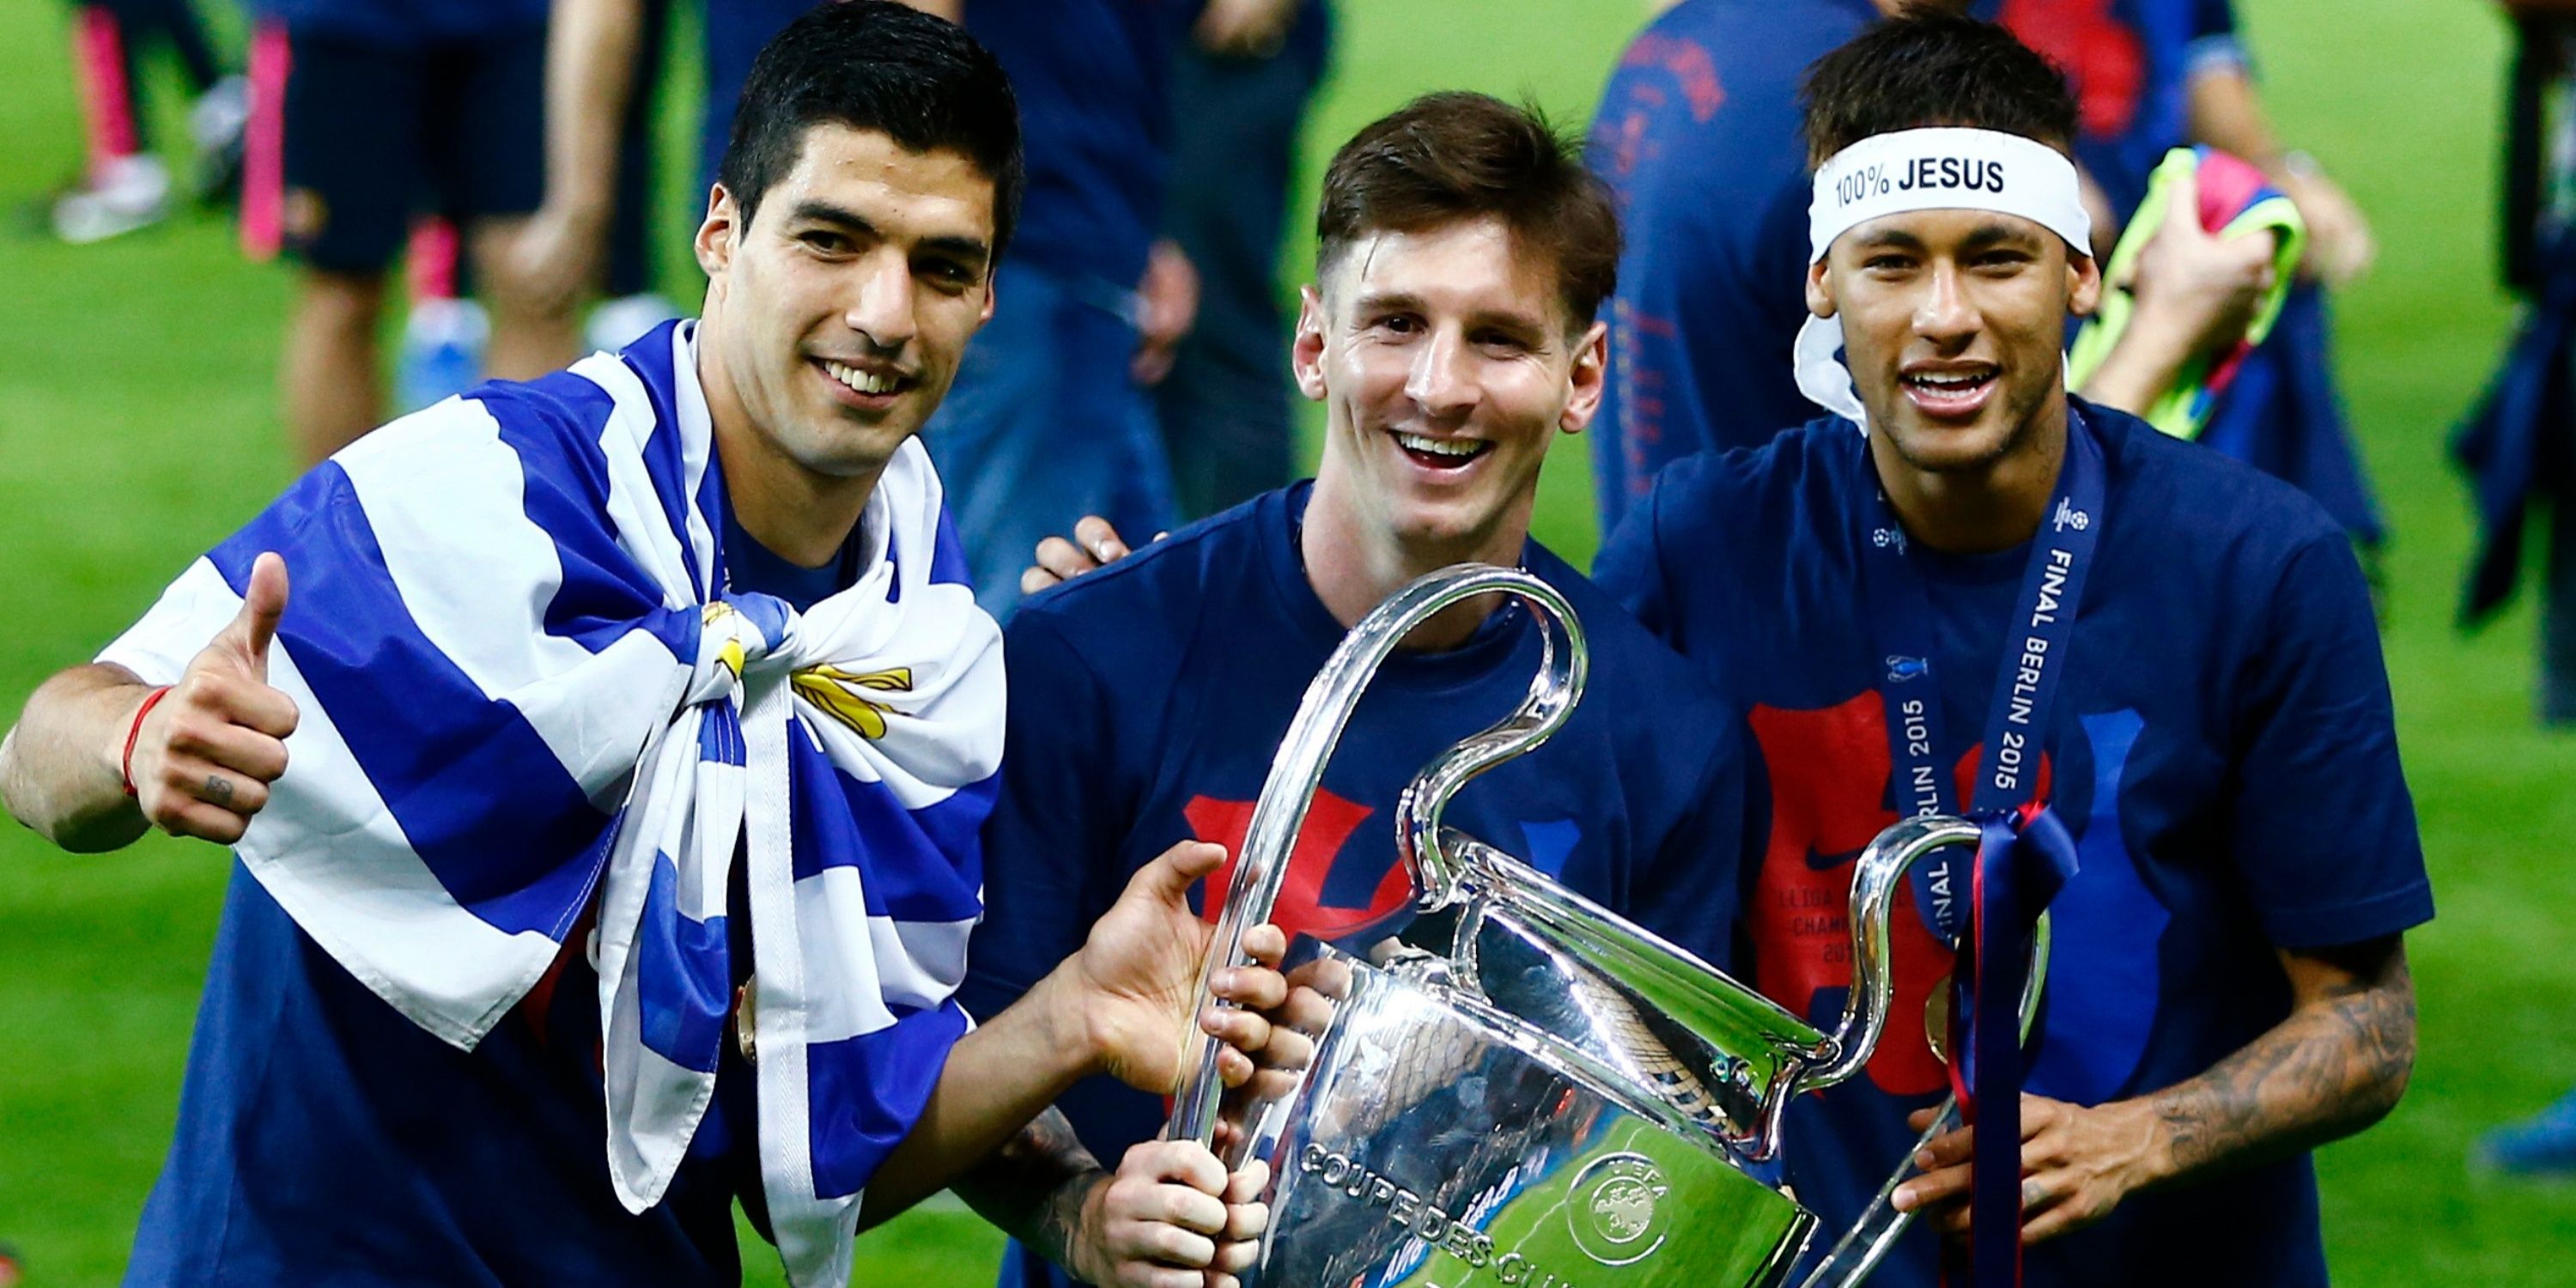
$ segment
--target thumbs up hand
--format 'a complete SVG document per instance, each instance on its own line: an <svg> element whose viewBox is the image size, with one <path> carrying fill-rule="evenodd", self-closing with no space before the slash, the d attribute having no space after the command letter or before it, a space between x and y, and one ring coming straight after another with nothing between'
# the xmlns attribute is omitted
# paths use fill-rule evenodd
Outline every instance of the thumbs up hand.
<svg viewBox="0 0 2576 1288"><path fill-rule="evenodd" d="M132 753L117 750L145 819L174 835L197 837L228 845L241 839L251 817L267 803L270 785L283 774L288 760L284 739L294 731L299 717L293 700L267 683L267 655L289 595L285 561L275 553L263 553L254 564L241 610L193 659L179 681L134 724L130 720L117 725L120 736L132 730Z"/></svg>

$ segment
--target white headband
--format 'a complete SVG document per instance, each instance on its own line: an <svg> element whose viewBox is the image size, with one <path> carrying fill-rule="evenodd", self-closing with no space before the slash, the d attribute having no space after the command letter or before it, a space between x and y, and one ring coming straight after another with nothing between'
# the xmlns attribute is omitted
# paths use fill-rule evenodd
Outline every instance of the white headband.
<svg viewBox="0 0 2576 1288"><path fill-rule="evenodd" d="M2091 230L2074 164L2058 150L2020 135L1982 129L1926 128L1876 135L1857 142L1826 161L1815 173L1810 208L1810 264L1822 260L1835 240L1858 225L1888 215L1935 209L1983 209L2028 219L2059 235L2076 255L2091 255ZM1809 318L1800 330L1794 350L1798 386L1811 400L1867 429L1865 412L1839 355L1843 337L1839 318Z"/></svg>

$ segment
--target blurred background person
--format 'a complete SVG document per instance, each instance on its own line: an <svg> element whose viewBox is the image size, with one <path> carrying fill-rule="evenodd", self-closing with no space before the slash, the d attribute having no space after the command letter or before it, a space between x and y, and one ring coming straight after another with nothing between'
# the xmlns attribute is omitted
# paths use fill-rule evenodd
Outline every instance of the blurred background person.
<svg viewBox="0 0 2576 1288"><path fill-rule="evenodd" d="M1978 0L1977 15L2001 23L2061 67L2077 95L2082 133L2077 142L2077 156L2117 219L2123 220L2145 195L2149 175L2171 147L2202 142L2252 162L2299 205L2311 231L2309 267L2333 286L2347 285L2367 270L2377 250L2365 216L2313 158L2284 147L2271 128L2237 24L2232 0ZM2097 248L2107 252L2108 242L2097 229Z"/></svg>
<svg viewBox="0 0 2576 1288"><path fill-rule="evenodd" d="M319 461L384 419L386 402L378 339L388 273L420 213L443 214L457 223L461 251L490 318L487 373L506 379L529 379L570 361L578 345L571 309L532 297L510 252L542 195L546 0L254 0L254 127L244 193L244 241L256 256L285 252L301 267L280 374L288 438L303 461Z"/></svg>
<svg viewBox="0 0 2576 1288"><path fill-rule="evenodd" d="M2571 330L2576 324L2576 125L2567 112L2576 101L2576 0L2512 0L2504 6L2515 18L2516 42L2507 112L2502 226L2505 282L2526 301L2521 324L2484 396L2453 437L2453 456L2469 473L2482 529L2466 580L2459 618L2464 629L2482 626L2507 607L2520 580L2525 515L2535 508L2549 515L2541 598L2537 714L2544 726L2576 727L2576 518L2566 499L2576 495L2568 445L2576 407L2570 396ZM2562 1169L2576 1171L2576 1097L2571 1097L2562 1124Z"/></svg>
<svg viewBox="0 0 2576 1288"><path fill-rule="evenodd" d="M2246 356L2214 403L2198 440L2299 486L2326 508L2366 552L2383 542L2386 530L2351 434L2332 367L2333 343L2325 288L2345 286L2367 270L2377 251L2366 218L2312 156L2285 146L2270 125L2229 0L1979 0L1972 12L1999 22L2066 71L2080 110L2076 155L2104 201L2095 221L2097 250L2104 258L2146 193L2149 175L2172 147L2203 143L2251 163L2295 205L2308 230L2302 277L2290 289L2264 343Z"/></svg>
<svg viewBox="0 0 2576 1288"><path fill-rule="evenodd" d="M1151 392L1137 379L1137 354L1149 333L1165 344L1187 327L1179 318L1191 287L1174 249L1157 253L1171 159L1170 91L1174 58L1205 6L1113 0L962 0L963 24L1000 59L1019 97L1027 146L1028 182L1018 230L1000 268L994 315L965 356L948 399L924 432L968 552L980 603L1001 616L1019 599L1018 575L1037 542L1089 514L1104 515L1120 532L1151 533L1171 527L1179 514ZM1247 0L1237 21L1250 30L1283 30L1297 0Z"/></svg>
<svg viewBox="0 0 2576 1288"><path fill-rule="evenodd" d="M1297 146L1310 103L1328 68L1332 23L1324 1L1211 0L1178 53L1172 88L1172 173L1163 216L1164 233L1193 277L1193 311L1173 307L1147 322L1134 375L1156 389L1157 411L1182 519L1208 516L1286 483L1297 474L1292 420L1295 395L1283 357L1290 339L1277 285Z"/></svg>
<svg viewBox="0 0 2576 1288"><path fill-rule="evenodd" d="M2537 713L2542 724L2555 728L2576 727L2576 513L2571 513L2570 428L2576 428L2576 399L2571 399L2571 343L2576 337L2576 169L2576 0L2507 0L2516 35L2506 107L2502 234L2504 280L2526 301L2520 325L2483 397L2454 435L2452 454L2469 474L2481 528L2468 573L2459 621L2465 630L2485 625L2505 608L2519 584L2527 514L2537 509L2548 516L2539 619ZM2535 1179L2576 1178L2576 1087L2536 1114L2483 1133L2472 1152L2472 1167L2494 1174Z"/></svg>
<svg viewBox="0 0 2576 1288"><path fill-rule="evenodd" d="M2130 410L2165 434L2197 438L2278 317L2304 244L2305 228L2288 198L2266 184L2254 166L2223 153L2197 148L2175 150L2156 170L2148 195L2103 266L2103 301L2069 351L2067 378L2095 402Z"/></svg>
<svg viewBox="0 0 2576 1288"><path fill-rule="evenodd" d="M467 272L456 222L434 214L415 219L403 255L407 303L395 378L394 411L399 414L422 409L444 398L463 393L482 378L482 367L489 340L489 314L466 290Z"/></svg>
<svg viewBox="0 0 2576 1288"><path fill-rule="evenodd" d="M670 0L622 0L613 8L559 3L548 26L543 200L513 241L511 270L531 308L574 315L589 304L580 347L613 352L681 311L658 289L650 239L658 210L656 125L668 49ZM489 316L472 294L471 273L450 220L432 217L416 225L409 251L411 294L397 376L398 408L408 412L465 391L484 377ZM591 60L617 60L619 72L612 81ZM602 96L595 105L560 98L580 92ZM559 59L581 62L558 73Z"/></svg>
<svg viewBox="0 0 2576 1288"><path fill-rule="evenodd" d="M2473 1166L2492 1174L2535 1180L2563 1180L2576 1177L2576 1088L2572 1088L2557 1101L2531 1117L2490 1130L2480 1137L2472 1154Z"/></svg>
<svg viewBox="0 0 2576 1288"><path fill-rule="evenodd" d="M1592 460L1601 530L1606 536L1665 464L1698 451L1757 445L1817 414L1792 375L1791 344L1808 314L1804 298L1810 170L1799 128L1799 86L1807 65L1876 18L1908 8L1906 0L1684 0L1670 5L1626 48L1605 89L1592 126L1592 163L1618 194L1627 242L1609 315L1611 375L1601 414L1593 427Z"/></svg>
<svg viewBox="0 0 2576 1288"><path fill-rule="evenodd" d="M225 69L191 0L86 0L73 8L73 70L79 87L87 154L81 177L48 201L43 215L54 236L73 244L91 243L151 225L166 217L173 185L166 162L153 151L141 87L146 57L156 46L169 49L190 99L188 119L193 158L187 191L199 201L225 198L238 180L243 132L248 114L247 82Z"/></svg>
<svg viewBox="0 0 2576 1288"><path fill-rule="evenodd" d="M658 287L652 233L664 211L657 197L665 169L658 159L655 133L672 54L669 38L672 0L644 0L634 56L638 84L628 97L618 125L616 170L600 286L602 299L589 311L584 330L584 346L595 351L614 351L683 311ZM693 200L680 214L694 219L699 213ZM549 134L549 185L556 165ZM712 184L711 177L690 194ZM549 120L557 109L549 103ZM550 32L549 59L554 56Z"/></svg>
<svg viewBox="0 0 2576 1288"><path fill-rule="evenodd" d="M612 351L680 312L657 288L650 244L661 165L654 135L670 65L671 0L622 0L612 7L558 2L548 34L546 197L520 250L521 267L543 299L569 308L584 303L593 289L601 296L585 325L584 344L593 350ZM711 188L725 136L717 135L711 152L691 160L692 196ZM720 115L727 126L756 44L743 53ZM716 0L701 21L709 31L732 5ZM764 40L801 11L787 13L761 33ZM694 201L683 215L697 215ZM711 99L706 113L718 115Z"/></svg>

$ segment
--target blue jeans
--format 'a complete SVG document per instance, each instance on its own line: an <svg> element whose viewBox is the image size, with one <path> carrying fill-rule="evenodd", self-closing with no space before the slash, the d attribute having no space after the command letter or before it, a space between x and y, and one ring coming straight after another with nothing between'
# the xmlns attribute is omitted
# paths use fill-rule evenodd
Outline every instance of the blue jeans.
<svg viewBox="0 0 2576 1288"><path fill-rule="evenodd" d="M1137 332L1116 309L1122 291L1012 260L1000 268L996 314L968 346L948 398L922 432L946 488L947 503L967 550L979 603L1000 618L1020 599L1019 578L1042 537L1069 533L1083 515L1102 514L1135 546L1174 523L1171 475L1148 394L1129 377Z"/></svg>

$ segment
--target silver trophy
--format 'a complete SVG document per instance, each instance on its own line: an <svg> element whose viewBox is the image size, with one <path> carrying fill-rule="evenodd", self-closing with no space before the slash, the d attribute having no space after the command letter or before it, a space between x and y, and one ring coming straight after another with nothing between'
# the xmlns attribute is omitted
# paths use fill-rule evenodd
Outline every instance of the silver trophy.
<svg viewBox="0 0 2576 1288"><path fill-rule="evenodd" d="M1517 710L1426 766L1398 802L1399 851L1415 882L1417 917L1365 958L1302 937L1290 954L1291 1022L1317 1039L1303 1068L1266 1068L1235 1094L1218 1086L1212 1042L1177 1104L1168 1135L1217 1143L1230 1168L1256 1155L1271 1163L1271 1220L1246 1288L1673 1285L1707 1288L1780 1285L1819 1223L1777 1179L1783 1117L1793 1095L1841 1082L1863 1069L1882 1034L1891 1000L1889 918L1907 866L1940 847L1977 843L1979 828L1957 818L1913 818L1884 831L1859 857L1850 906L1854 983L1838 1026L1826 1034L1716 968L1441 821L1444 805L1475 774L1537 747L1565 722L1584 685L1588 658L1579 625L1559 592L1525 572L1462 564L1418 579L1359 622L1307 690L1261 792L1205 969L1240 961L1242 933L1267 919L1321 773L1369 679L1400 639L1441 609L1478 595L1514 595L1544 628L1543 666ZM1831 1250L1807 1288L1859 1283L1906 1223L1882 1201Z"/></svg>

